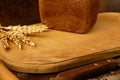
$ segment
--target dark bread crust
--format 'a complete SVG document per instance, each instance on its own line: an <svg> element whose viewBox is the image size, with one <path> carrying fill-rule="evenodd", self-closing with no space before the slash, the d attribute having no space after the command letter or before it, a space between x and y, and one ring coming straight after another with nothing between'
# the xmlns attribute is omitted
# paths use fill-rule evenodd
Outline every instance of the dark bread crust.
<svg viewBox="0 0 120 80"><path fill-rule="evenodd" d="M97 0L40 0L39 5L40 3L40 14L42 23L47 25L48 27L53 29L66 31L78 33L86 33L92 28L95 23L97 18L98 8L99 1Z"/></svg>

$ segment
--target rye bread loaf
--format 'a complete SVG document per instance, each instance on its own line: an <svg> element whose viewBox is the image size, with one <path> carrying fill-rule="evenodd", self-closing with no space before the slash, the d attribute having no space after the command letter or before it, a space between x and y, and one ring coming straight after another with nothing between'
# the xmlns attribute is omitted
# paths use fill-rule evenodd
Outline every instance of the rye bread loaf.
<svg viewBox="0 0 120 80"><path fill-rule="evenodd" d="M30 24L38 22L40 22L39 13L39 11L38 0L0 0L0 24L7 26L7 25L11 25L24 24Z"/></svg>
<svg viewBox="0 0 120 80"><path fill-rule="evenodd" d="M98 8L99 0L39 0L40 7L39 5L41 20L42 23L47 25L49 28L53 29L66 31L78 33L86 33L92 28L96 21L98 10Z"/></svg>

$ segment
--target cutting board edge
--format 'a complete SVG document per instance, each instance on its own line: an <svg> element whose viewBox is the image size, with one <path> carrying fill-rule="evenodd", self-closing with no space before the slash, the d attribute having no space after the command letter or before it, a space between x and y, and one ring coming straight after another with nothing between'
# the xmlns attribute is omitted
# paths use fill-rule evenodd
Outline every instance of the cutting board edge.
<svg viewBox="0 0 120 80"><path fill-rule="evenodd" d="M19 62L12 62L8 60L3 59L4 62L8 64L5 65L9 67L8 68L14 71L28 73L52 73L62 71L68 69L74 68L80 66L86 65L87 64L92 63L106 59L114 57L120 56L120 48L118 47L119 48L115 48L99 52L92 54L88 56L88 55L86 56L78 57L68 60L54 63L48 64L36 64L38 65L32 64L33 65L27 64L16 64Z"/></svg>

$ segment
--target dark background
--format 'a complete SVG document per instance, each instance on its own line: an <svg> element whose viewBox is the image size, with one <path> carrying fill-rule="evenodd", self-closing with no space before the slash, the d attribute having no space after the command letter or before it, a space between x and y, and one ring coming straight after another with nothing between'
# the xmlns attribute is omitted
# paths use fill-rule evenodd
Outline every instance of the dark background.
<svg viewBox="0 0 120 80"><path fill-rule="evenodd" d="M100 0L100 12L120 12L120 0Z"/></svg>
<svg viewBox="0 0 120 80"><path fill-rule="evenodd" d="M40 22L39 13L39 11L38 0L0 0L0 24L5 25L3 26L13 25L17 25L21 24L19 25L26 24L31 24L35 23Z"/></svg>

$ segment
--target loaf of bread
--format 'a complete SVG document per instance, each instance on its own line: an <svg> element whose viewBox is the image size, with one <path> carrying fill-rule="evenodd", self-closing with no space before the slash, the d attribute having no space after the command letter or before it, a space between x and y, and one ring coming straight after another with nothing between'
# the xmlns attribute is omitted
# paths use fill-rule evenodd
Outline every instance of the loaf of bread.
<svg viewBox="0 0 120 80"><path fill-rule="evenodd" d="M30 24L38 22L40 22L39 13L39 11L38 0L0 0L0 24L2 24L4 26L10 25L25 24Z"/></svg>
<svg viewBox="0 0 120 80"><path fill-rule="evenodd" d="M39 0L40 7L39 5L41 20L42 23L47 25L49 28L53 29L66 31L78 33L86 33L92 28L96 21L98 11L98 7L99 1L97 0Z"/></svg>

